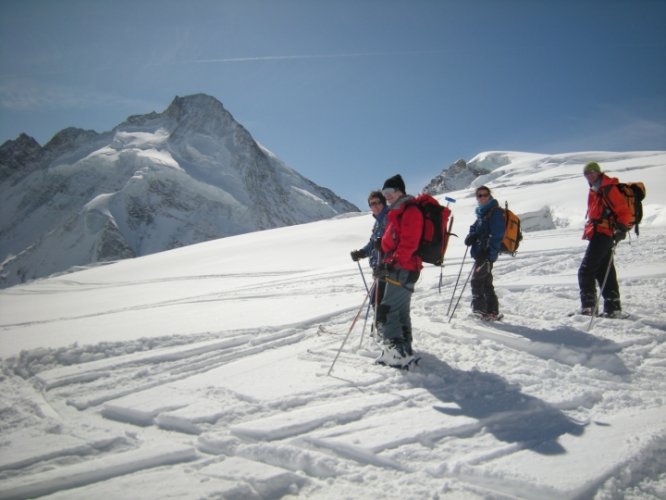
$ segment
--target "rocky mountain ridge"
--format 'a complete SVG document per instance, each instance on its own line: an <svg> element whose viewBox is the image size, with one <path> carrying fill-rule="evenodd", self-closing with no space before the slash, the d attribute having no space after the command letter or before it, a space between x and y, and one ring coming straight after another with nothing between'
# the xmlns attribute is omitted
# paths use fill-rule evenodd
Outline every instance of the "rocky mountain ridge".
<svg viewBox="0 0 666 500"><path fill-rule="evenodd" d="M165 111L132 116L109 132L67 128L58 133L43 147L25 133L0 147L0 285L7 286L80 266L144 255L212 239L254 231L314 221L358 210L356 206L305 178L255 141L247 130L237 122L218 100L204 93L183 97L176 97Z"/></svg>
<svg viewBox="0 0 666 500"><path fill-rule="evenodd" d="M483 176L504 165L510 163L510 158L506 155L494 153L495 154L481 155L477 156L468 162L463 159L458 160L443 170L440 174L433 178L422 190L426 194L437 195L466 188L470 186L476 178Z"/></svg>

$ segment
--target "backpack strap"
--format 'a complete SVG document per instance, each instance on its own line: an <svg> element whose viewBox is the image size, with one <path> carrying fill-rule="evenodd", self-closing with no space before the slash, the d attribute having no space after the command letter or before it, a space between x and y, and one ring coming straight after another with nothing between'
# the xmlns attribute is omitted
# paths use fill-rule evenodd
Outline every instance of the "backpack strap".
<svg viewBox="0 0 666 500"><path fill-rule="evenodd" d="M614 208L609 196L609 193L612 188L615 187L619 190L618 184L612 184L605 186L599 191L602 197L602 200L605 206L605 209L602 215L601 223L605 217L609 220L609 225L611 228L615 228L616 218ZM621 192L620 194L624 196Z"/></svg>
<svg viewBox="0 0 666 500"><path fill-rule="evenodd" d="M494 212L499 210L501 212L500 213L504 214L505 209L499 206L499 203L498 205L490 209L486 215L484 216L484 220L490 220L491 217Z"/></svg>
<svg viewBox="0 0 666 500"><path fill-rule="evenodd" d="M415 197L410 200L406 201L400 217L402 220L402 217L406 212L409 209L413 207L417 209L423 215L424 215L424 211L421 205L417 200Z"/></svg>

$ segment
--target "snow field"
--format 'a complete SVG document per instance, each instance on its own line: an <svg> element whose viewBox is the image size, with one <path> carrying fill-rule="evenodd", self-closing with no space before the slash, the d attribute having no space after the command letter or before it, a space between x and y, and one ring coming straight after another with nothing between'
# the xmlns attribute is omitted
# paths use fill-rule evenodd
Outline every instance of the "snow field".
<svg viewBox="0 0 666 500"><path fill-rule="evenodd" d="M632 314L628 320L596 319L588 331L589 318L567 315L578 307L577 269L585 247L578 226L529 233L516 257L501 256L493 274L505 320L487 325L469 317L469 288L450 322L446 314L465 249L456 241L449 249L439 294L439 269L426 267L411 302L416 349L423 359L413 371L404 372L372 364L378 350L367 328L361 342L364 318L348 330L365 294L359 271L347 255L369 235L369 217L356 217L246 235L57 277L0 291L0 338L2 399L0 405L0 498L46 497L55 499L128 498L128 491L141 498L394 498L657 499L666 496L666 348L666 313L662 305L666 279L664 225L644 224L640 239L618 245L616 260L624 309ZM472 206L460 196L457 227L465 229L465 213ZM259 248L280 252L281 259L258 259ZM465 261L459 291L470 263Z"/></svg>

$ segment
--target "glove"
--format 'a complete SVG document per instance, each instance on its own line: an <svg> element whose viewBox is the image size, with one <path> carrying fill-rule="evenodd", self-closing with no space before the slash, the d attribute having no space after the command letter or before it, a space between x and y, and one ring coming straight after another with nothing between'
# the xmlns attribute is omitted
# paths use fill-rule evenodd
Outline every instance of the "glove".
<svg viewBox="0 0 666 500"><path fill-rule="evenodd" d="M464 243L466 246L470 246L474 244L477 240L477 236L475 233L472 233L468 234L464 241Z"/></svg>
<svg viewBox="0 0 666 500"><path fill-rule="evenodd" d="M625 239L626 238L627 230L624 226L619 226L615 228L613 235L614 242L617 243Z"/></svg>
<svg viewBox="0 0 666 500"><path fill-rule="evenodd" d="M350 252L350 254L353 261L356 262L361 259L367 257L366 251L362 250L355 250Z"/></svg>

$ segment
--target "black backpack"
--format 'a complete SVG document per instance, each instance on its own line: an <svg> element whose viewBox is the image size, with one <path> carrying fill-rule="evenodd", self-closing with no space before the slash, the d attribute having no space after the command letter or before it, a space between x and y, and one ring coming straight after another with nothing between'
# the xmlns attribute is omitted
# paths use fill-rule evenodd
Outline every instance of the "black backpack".
<svg viewBox="0 0 666 500"><path fill-rule="evenodd" d="M437 266L442 265L450 234L449 217L452 223L451 210L447 207L443 206L433 197L427 194L421 194L414 198L413 202L421 211L424 221L419 245L418 254L424 262L433 264Z"/></svg>

